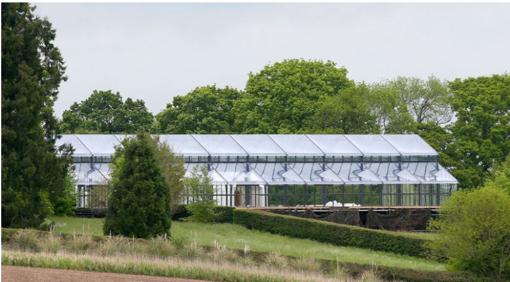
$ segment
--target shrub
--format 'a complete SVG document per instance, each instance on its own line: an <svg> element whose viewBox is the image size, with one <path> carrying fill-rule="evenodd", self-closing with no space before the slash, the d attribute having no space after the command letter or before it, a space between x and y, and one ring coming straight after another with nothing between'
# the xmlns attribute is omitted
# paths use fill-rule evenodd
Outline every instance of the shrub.
<svg viewBox="0 0 510 282"><path fill-rule="evenodd" d="M211 201L208 202L194 203L188 205L187 208L191 215L189 218L190 220L195 222L210 223L214 222L214 217L215 219L214 212L214 203Z"/></svg>
<svg viewBox="0 0 510 282"><path fill-rule="evenodd" d="M147 238L167 234L170 227L170 193L168 185L163 176L157 158L154 143L149 134L141 133L134 138L127 138L123 140L122 145L117 147L112 163L112 191L108 203L108 209L103 231L106 235L111 234Z"/></svg>
<svg viewBox="0 0 510 282"><path fill-rule="evenodd" d="M233 219L233 210L236 209L232 207L216 206L211 202L206 203L197 203L189 204L186 208L187 213L191 221L206 223L232 223Z"/></svg>
<svg viewBox="0 0 510 282"><path fill-rule="evenodd" d="M275 233L287 236L309 239L341 246L349 246L396 253L406 255L423 257L427 255L424 244L425 240L408 236L394 232L375 230L353 226L338 224L316 220L276 214L260 211L253 211L238 209L233 210L233 223L242 225L248 228Z"/></svg>
<svg viewBox="0 0 510 282"><path fill-rule="evenodd" d="M186 205L177 205L172 212L172 220L181 220L190 216L191 215L189 211L187 210Z"/></svg>
<svg viewBox="0 0 510 282"><path fill-rule="evenodd" d="M431 222L430 228L439 232L438 239L429 243L435 255L447 257L449 263L453 269L470 271L474 273L501 278L510 278L510 196L501 189L492 185L471 191L457 191L441 208L441 217Z"/></svg>
<svg viewBox="0 0 510 282"><path fill-rule="evenodd" d="M235 209L234 207L216 206L213 208L214 216L214 222L217 223L232 223L233 219L233 212Z"/></svg>

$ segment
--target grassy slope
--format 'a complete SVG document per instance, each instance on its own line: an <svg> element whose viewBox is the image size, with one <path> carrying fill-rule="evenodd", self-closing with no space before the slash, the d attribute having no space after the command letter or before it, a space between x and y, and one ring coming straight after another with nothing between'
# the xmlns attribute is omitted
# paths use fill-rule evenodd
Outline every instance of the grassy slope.
<svg viewBox="0 0 510 282"><path fill-rule="evenodd" d="M215 241L230 248L237 249L243 249L247 246L250 250L264 252L277 252L283 255L299 257L312 257L318 259L338 260L338 262L364 264L413 269L427 271L442 271L446 269L444 265L433 261L388 253L372 251L358 248L340 247L308 240L292 238L248 229L241 226L229 224L205 224L186 222L173 222L171 232L172 236L193 240L202 245L214 245ZM102 235L102 219L75 218L71 217L54 217L57 232L70 233L81 233Z"/></svg>

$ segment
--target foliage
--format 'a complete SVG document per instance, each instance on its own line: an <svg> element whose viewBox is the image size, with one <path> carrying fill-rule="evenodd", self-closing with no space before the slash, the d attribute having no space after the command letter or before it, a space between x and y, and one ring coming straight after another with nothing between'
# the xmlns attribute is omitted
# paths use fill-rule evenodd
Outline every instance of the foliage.
<svg viewBox="0 0 510 282"><path fill-rule="evenodd" d="M78 103L73 103L70 108L63 113L63 118L60 125L63 131L67 133L134 133L143 130L149 130L153 122L153 116L147 109L143 100L133 100L129 98L124 102L118 92L94 90L92 94L85 100Z"/></svg>
<svg viewBox="0 0 510 282"><path fill-rule="evenodd" d="M189 218L190 220L195 222L210 223L214 222L215 214L214 215L214 210L215 204L211 201L207 202L193 203L187 205L187 210L192 214Z"/></svg>
<svg viewBox="0 0 510 282"><path fill-rule="evenodd" d="M76 183L73 172L69 171L64 180L64 188L58 191L62 193L56 199L54 205L54 214L59 216L66 215L73 215L76 204L76 195L75 191Z"/></svg>
<svg viewBox="0 0 510 282"><path fill-rule="evenodd" d="M350 246L413 256L423 257L427 255L426 250L424 246L425 240L399 234L395 232L373 230L354 226L338 224L310 219L282 215L259 211L254 211L235 209L233 215L233 222L250 228L293 237L309 239L341 246Z"/></svg>
<svg viewBox="0 0 510 282"><path fill-rule="evenodd" d="M233 213L234 207L222 206L213 206L212 209L212 221L210 217L210 222L219 223L233 223ZM172 214L172 220L182 220L191 216L191 212L188 207L190 206L183 205L179 205L176 212Z"/></svg>
<svg viewBox="0 0 510 282"><path fill-rule="evenodd" d="M161 171L170 190L170 208L172 212L172 216L176 212L178 205L180 205L184 197L184 176L185 174L184 161L173 153L168 144L159 141L159 137L155 137L152 139L153 144Z"/></svg>
<svg viewBox="0 0 510 282"><path fill-rule="evenodd" d="M505 161L498 166L496 168L492 177L487 181L486 186L493 187L498 187L504 190L509 194L510 194L510 155L508 155Z"/></svg>
<svg viewBox="0 0 510 282"><path fill-rule="evenodd" d="M430 123L438 125L443 125L449 123L452 119L452 111L449 102L450 94L447 83L431 75L426 81L418 78L410 77L398 77L395 79L387 82L387 84L398 96L401 101L406 104L410 114L418 124L425 123Z"/></svg>
<svg viewBox="0 0 510 282"><path fill-rule="evenodd" d="M214 212L215 202L213 199L213 189L211 181L212 181L208 174L208 170L206 166L194 166L190 177L185 179L185 186L188 192L187 198L192 202L186 206L187 210L192 214L189 218L191 221L202 222L214 222Z"/></svg>
<svg viewBox="0 0 510 282"><path fill-rule="evenodd" d="M419 135L430 145L438 152L441 163L443 165L447 168L453 167L458 160L454 158L455 153L453 145L454 141L454 137L448 129L434 123L422 123L417 125L416 132Z"/></svg>
<svg viewBox="0 0 510 282"><path fill-rule="evenodd" d="M236 209L233 207L221 206L217 206L213 208L214 216L214 222L217 223L233 223L233 211Z"/></svg>
<svg viewBox="0 0 510 282"><path fill-rule="evenodd" d="M315 133L357 134L377 133L379 131L376 121L376 116L371 112L368 89L364 84L359 86L342 90L338 95L321 97L317 105L317 110L312 118L308 120L309 123L307 131Z"/></svg>
<svg viewBox="0 0 510 282"><path fill-rule="evenodd" d="M236 115L236 124L240 131L246 133L296 133L304 129L304 121L313 116L317 110L317 105L321 97L338 95L341 90L355 86L353 82L347 78L347 70L342 67L337 67L332 61L312 61L293 59L280 62L266 66L258 73L250 73L246 87L246 95L236 103L234 108Z"/></svg>
<svg viewBox="0 0 510 282"><path fill-rule="evenodd" d="M115 234L145 238L168 234L170 226L170 190L161 171L150 135L140 132L136 137L124 139L121 146L117 147L113 160L111 185L112 189L108 204L108 210L103 231L107 234Z"/></svg>
<svg viewBox="0 0 510 282"><path fill-rule="evenodd" d="M468 78L463 80L457 79L449 84L453 93L452 106L456 114L456 120L451 129L455 140L452 157L456 161L452 173L460 181L460 187L480 187L489 175L492 168L499 163L503 161L510 152L510 75L496 75L489 77Z"/></svg>
<svg viewBox="0 0 510 282"><path fill-rule="evenodd" d="M164 133L177 133L181 134L192 133L232 133L237 131L234 128L234 116L232 110L234 104L241 96L241 92L233 88L228 87L224 88L218 88L214 85L210 86L198 87L186 95L174 97L172 103L168 104L165 110L159 113L156 118L158 126L157 131Z"/></svg>
<svg viewBox="0 0 510 282"><path fill-rule="evenodd" d="M54 44L55 31L49 22L34 15L34 8L27 3L2 3L2 136L2 226L21 227L38 227L47 216L52 214L55 208L65 195L65 179L71 163L70 156L71 148L66 145L55 149L55 141L58 137L58 127L52 108L57 97L60 82L64 80L65 65L59 50Z"/></svg>
<svg viewBox="0 0 510 282"><path fill-rule="evenodd" d="M435 240L429 243L436 255L447 257L449 263L454 269L471 271L482 275L497 277L499 279L510 278L510 195L504 192L501 188L491 186L469 191L457 191L441 208L441 217L431 223L431 229L438 231L440 236Z"/></svg>
<svg viewBox="0 0 510 282"><path fill-rule="evenodd" d="M411 114L408 109L408 106L403 102L395 89L387 84L375 84L371 86L370 102L373 115L377 117L377 122L382 133L392 133L394 134L409 133L414 131L416 125Z"/></svg>

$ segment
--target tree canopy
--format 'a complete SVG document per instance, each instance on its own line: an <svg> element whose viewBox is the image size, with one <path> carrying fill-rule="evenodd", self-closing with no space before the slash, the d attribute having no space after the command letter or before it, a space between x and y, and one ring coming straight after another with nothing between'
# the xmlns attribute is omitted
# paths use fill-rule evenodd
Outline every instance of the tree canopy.
<svg viewBox="0 0 510 282"><path fill-rule="evenodd" d="M254 74L250 72L246 88L246 95L236 103L235 107L237 128L246 133L289 133L298 132L305 129L303 122L316 114L318 102L322 97L338 95L341 90L355 86L353 81L347 79L347 70L330 61L310 61L299 59L292 59L265 66L263 70Z"/></svg>
<svg viewBox="0 0 510 282"><path fill-rule="evenodd" d="M489 77L483 77L453 80L450 84L453 94L451 103L456 115L456 120L451 129L454 141L451 157L456 160L452 168L453 175L460 181L462 187L480 187L489 175L492 168L503 161L510 152L510 75L496 75Z"/></svg>
<svg viewBox="0 0 510 282"><path fill-rule="evenodd" d="M199 87L184 96L178 96L174 97L172 103L168 104L165 110L157 115L157 131L164 133L186 134L187 133L232 133L236 132L234 125L235 116L234 118L233 108L234 104L241 96L241 92L233 88L228 87L224 88L219 88L213 85L209 86Z"/></svg>
<svg viewBox="0 0 510 282"><path fill-rule="evenodd" d="M66 181L71 162L69 156L72 150L68 147L55 148L55 141L58 137L59 130L53 112L53 108L61 81L65 80L65 65L59 50L54 44L55 31L47 20L34 15L35 8L26 3L2 3L2 154L2 226L19 227L29 227L38 226L48 215L52 214L63 198L67 197Z"/></svg>
<svg viewBox="0 0 510 282"><path fill-rule="evenodd" d="M153 123L153 117L146 107L144 100L133 100L129 97L124 102L119 92L115 93L109 90L105 91L94 90L92 94L85 100L78 103L73 103L70 108L63 113L63 118L60 125L64 133L134 133L140 130L149 131Z"/></svg>
<svg viewBox="0 0 510 282"><path fill-rule="evenodd" d="M318 133L353 134L359 134L378 133L379 129L376 118L371 109L369 98L370 96L368 87L364 85L341 90L339 94L332 96L325 96L320 98L317 104L317 109L314 115L307 120L307 132Z"/></svg>

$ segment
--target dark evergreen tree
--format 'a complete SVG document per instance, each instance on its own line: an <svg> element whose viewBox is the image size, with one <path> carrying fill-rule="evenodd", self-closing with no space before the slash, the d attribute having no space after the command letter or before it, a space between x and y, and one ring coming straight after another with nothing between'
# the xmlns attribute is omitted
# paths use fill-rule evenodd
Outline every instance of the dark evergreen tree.
<svg viewBox="0 0 510 282"><path fill-rule="evenodd" d="M64 78L65 66L59 51L54 45L55 31L49 22L34 15L35 8L26 3L2 3L2 149L2 226L17 227L37 226L49 215L53 212L66 196L66 179L70 165L70 147L55 148L55 141L58 137L58 128L52 107L57 97L59 84Z"/></svg>
<svg viewBox="0 0 510 282"><path fill-rule="evenodd" d="M113 160L112 169L111 192L108 210L104 226L104 234L131 236L142 238L147 238L168 233L171 224L170 219L170 190L161 171L156 154L156 149L152 142L150 135L140 132L136 137L125 139L117 149Z"/></svg>

